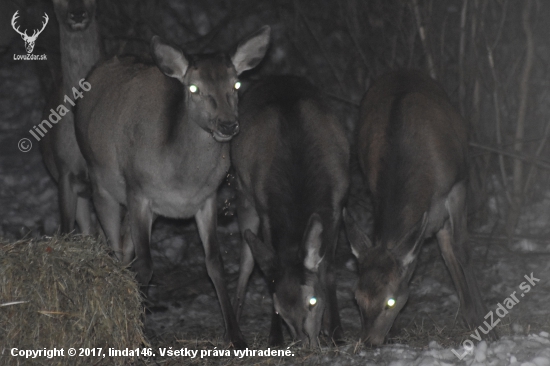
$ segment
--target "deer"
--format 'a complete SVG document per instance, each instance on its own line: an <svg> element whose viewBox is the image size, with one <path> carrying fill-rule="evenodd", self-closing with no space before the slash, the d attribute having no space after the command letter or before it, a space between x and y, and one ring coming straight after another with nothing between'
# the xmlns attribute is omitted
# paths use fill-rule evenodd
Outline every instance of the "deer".
<svg viewBox="0 0 550 366"><path fill-rule="evenodd" d="M225 178L230 167L230 140L239 132L238 103L239 75L257 66L262 60L269 46L270 26L265 26L242 40L231 55L225 53L185 55L181 49L164 41L158 35L152 38L150 46L155 65L144 64L135 59L115 57L94 69L88 80L92 88L77 106L76 123L77 140L88 166L93 201L99 221L114 251L122 254L122 264L129 264L132 260L138 282L145 287L152 278L152 260L150 250L151 230L154 219L160 215L172 218L195 218L200 238L204 247L207 272L215 287L229 339L235 348L244 348L246 345L233 312L226 287L223 264L216 236L217 220L216 196L218 187ZM129 234L121 238L121 206L126 208L126 223Z"/></svg>
<svg viewBox="0 0 550 366"><path fill-rule="evenodd" d="M273 304L269 344L274 346L283 345L282 320L286 323L294 340L301 341L303 347L319 348L319 335L322 329L334 340L341 340L343 334L337 307L334 259L343 206L347 196L349 183L349 145L342 126L328 105L325 96L305 78L287 75L269 77L253 86L242 96L240 107L241 132L231 141L231 156L237 184L237 217L243 240L241 250L240 271L234 308L239 322L242 313L247 283L256 262L266 277Z"/></svg>
<svg viewBox="0 0 550 366"><path fill-rule="evenodd" d="M361 341L373 345L381 345L409 296L409 283L414 271L422 243L435 235L445 263L449 270L460 299L460 307L467 325L474 328L483 323L487 311L481 297L470 260L468 241L466 196L468 169L468 131L467 124L452 104L442 87L434 80L418 71L401 70L389 73L374 83L363 98L360 107L357 138L358 160L372 197L374 209L374 227L371 241L348 212L344 212L344 219L352 251L358 262L358 280L355 290L355 297L360 311L362 326ZM496 339L496 332L492 331L488 337Z"/></svg>
<svg viewBox="0 0 550 366"><path fill-rule="evenodd" d="M27 30L21 32L16 24L17 19L19 18L18 9L14 14L11 21L12 28L21 36L25 43L25 48L27 53L32 53L34 49L36 41L38 37L43 31L48 23L49 19L47 13L44 13L44 20L42 23L42 27L40 30L36 29L34 30L32 35L30 37L27 33Z"/></svg>
<svg viewBox="0 0 550 366"><path fill-rule="evenodd" d="M51 130L46 133L40 142L43 159L48 170L58 185L58 196L61 220L61 233L69 233L74 231L76 222L81 232L88 235L96 233L96 228L92 223L90 193L86 163L77 143L74 122L74 110L73 106L80 97L87 98L86 94L79 91L81 82L95 65L105 56L99 32L98 22L95 18L96 0L54 0L54 9L59 22L61 54L61 71L62 79L49 100L43 114L43 120L47 120L51 109L55 109L61 104L69 110L55 126L50 126Z"/></svg>

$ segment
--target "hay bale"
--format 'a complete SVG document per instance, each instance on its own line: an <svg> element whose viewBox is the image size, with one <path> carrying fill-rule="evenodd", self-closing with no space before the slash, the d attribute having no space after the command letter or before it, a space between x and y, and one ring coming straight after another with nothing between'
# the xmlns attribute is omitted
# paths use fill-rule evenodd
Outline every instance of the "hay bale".
<svg viewBox="0 0 550 366"><path fill-rule="evenodd" d="M96 356L72 357L67 356L68 348L103 348L102 353L107 355L109 347L121 350L148 346L142 331L144 311L137 284L132 273L117 262L108 253L104 245L90 237L74 236L56 237L39 240L25 240L12 243L0 241L0 364L4 364L93 365L128 364L134 360L128 357L106 358ZM12 347L21 350L64 349L64 357L27 359L23 357L14 357L10 354Z"/></svg>

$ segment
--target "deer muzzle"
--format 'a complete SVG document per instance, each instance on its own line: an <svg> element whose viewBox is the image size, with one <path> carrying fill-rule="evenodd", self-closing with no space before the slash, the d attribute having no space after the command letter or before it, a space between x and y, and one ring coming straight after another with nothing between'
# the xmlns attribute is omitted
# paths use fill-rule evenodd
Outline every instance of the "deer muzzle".
<svg viewBox="0 0 550 366"><path fill-rule="evenodd" d="M72 10L68 12L68 23L71 28L76 31L79 30L84 30L88 26L90 19L89 13L83 8L78 8Z"/></svg>
<svg viewBox="0 0 550 366"><path fill-rule="evenodd" d="M362 316L362 327L361 340L362 342L371 346L378 346L382 345L385 341L387 334L388 334L399 311L398 311L388 317L387 317L382 314L373 319L367 319Z"/></svg>
<svg viewBox="0 0 550 366"><path fill-rule="evenodd" d="M234 121L220 121L218 122L214 131L214 137L217 141L222 142L228 141L235 135L239 132L239 124L236 120Z"/></svg>

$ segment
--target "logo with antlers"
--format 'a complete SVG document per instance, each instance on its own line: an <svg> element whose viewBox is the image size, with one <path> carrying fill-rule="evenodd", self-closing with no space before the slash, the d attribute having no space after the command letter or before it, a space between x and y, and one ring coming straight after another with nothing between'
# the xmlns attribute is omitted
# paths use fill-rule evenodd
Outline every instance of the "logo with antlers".
<svg viewBox="0 0 550 366"><path fill-rule="evenodd" d="M11 24L14 30L19 34L20 34L25 43L25 47L28 54L32 53L34 48L36 39L42 32L45 28L49 20L48 14L44 13L44 22L42 22L42 29L38 30L34 30L31 36L27 35L27 29L23 32L19 31L19 26L16 27L16 20L19 16L17 10L12 18Z"/></svg>

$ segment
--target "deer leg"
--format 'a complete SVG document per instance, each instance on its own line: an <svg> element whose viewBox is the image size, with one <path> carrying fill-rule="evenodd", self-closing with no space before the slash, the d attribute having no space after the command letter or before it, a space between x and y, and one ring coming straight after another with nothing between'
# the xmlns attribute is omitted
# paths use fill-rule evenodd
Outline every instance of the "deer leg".
<svg viewBox="0 0 550 366"><path fill-rule="evenodd" d="M105 190L100 187L94 187L93 192L93 201L96 211L97 217L101 225L101 227L116 256L120 260L122 260L122 254L120 236L120 212L121 208L119 203L110 196Z"/></svg>
<svg viewBox="0 0 550 366"><path fill-rule="evenodd" d="M94 229L92 224L90 200L87 198L77 197L76 208L76 221L83 235L91 235L95 234Z"/></svg>
<svg viewBox="0 0 550 366"><path fill-rule="evenodd" d="M328 331L328 336L337 344L343 340L343 330L341 324L338 308L336 290L336 283L333 263L329 261L325 280L327 295L327 305L323 316L324 328Z"/></svg>
<svg viewBox="0 0 550 366"><path fill-rule="evenodd" d="M61 174L59 180L58 195L59 199L61 222L61 232L65 234L73 231L74 229L75 218L76 214L77 196L72 187L70 174Z"/></svg>
<svg viewBox="0 0 550 366"><path fill-rule="evenodd" d="M282 346L284 343L284 339L282 325L282 319L280 315L276 313L274 307L272 311L271 325L268 343L271 346Z"/></svg>
<svg viewBox="0 0 550 366"><path fill-rule="evenodd" d="M337 343L342 341L343 337L343 331L339 314L336 290L336 278L334 264L335 252L338 240L338 235L341 224L341 214L339 214L331 228L332 231L330 243L330 247L327 247L324 260L323 267L324 278L322 278L326 290L327 300L327 306L323 315L323 325L324 329L328 334L332 341ZM341 208L338 212L342 212Z"/></svg>
<svg viewBox="0 0 550 366"><path fill-rule="evenodd" d="M232 343L235 348L240 349L246 348L246 344L237 322L236 317L231 305L225 281L225 275L223 263L216 236L217 220L216 193L206 199L204 204L195 215L200 238L201 238L205 252L205 261L208 274L214 284L223 315L226 330Z"/></svg>
<svg viewBox="0 0 550 366"><path fill-rule="evenodd" d="M475 328L483 324L487 310L482 300L481 295L470 266L466 213L465 198L466 191L463 183L459 183L452 188L447 198L445 205L449 215L443 226L436 234L439 245L445 262L451 274L454 283L460 298L460 305L466 321L470 328ZM496 339L497 336L495 331L491 331L490 337Z"/></svg>
<svg viewBox="0 0 550 366"><path fill-rule="evenodd" d="M93 233L92 235L97 237L98 240L102 240L106 243L108 242L107 237L102 227L97 214L96 212L94 216L93 214L92 217ZM90 203L92 203L92 200L90 200Z"/></svg>
<svg viewBox="0 0 550 366"><path fill-rule="evenodd" d="M132 261L134 257L135 253L135 249L134 245L130 231L128 221L128 214L125 214L122 220L122 250L123 256L122 263L125 265L129 265Z"/></svg>
<svg viewBox="0 0 550 366"><path fill-rule="evenodd" d="M254 259L251 251L243 236L242 239L239 275L236 298L234 302L234 310L236 314L237 323L241 318L247 284L254 267ZM256 236L258 232L260 221L259 217L255 209L249 201L241 194L239 194L239 202L237 210L239 226L242 234L249 228Z"/></svg>
<svg viewBox="0 0 550 366"><path fill-rule="evenodd" d="M139 283L144 287L148 285L151 279L153 271L152 266L152 259L150 249L151 230L154 216L148 201L142 198L134 197L130 197L128 203L127 220L124 239L129 241L129 235L133 244L136 259L134 265L137 275L136 277ZM127 260L126 248L123 248L123 261ZM120 220L120 213L117 218Z"/></svg>

